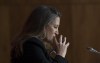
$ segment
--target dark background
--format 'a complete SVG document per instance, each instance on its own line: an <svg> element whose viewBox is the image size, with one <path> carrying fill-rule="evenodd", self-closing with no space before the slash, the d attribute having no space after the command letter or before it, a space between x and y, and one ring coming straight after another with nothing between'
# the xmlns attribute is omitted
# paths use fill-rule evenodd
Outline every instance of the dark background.
<svg viewBox="0 0 100 63"><path fill-rule="evenodd" d="M56 7L60 11L62 15L61 20L61 24L59 30L60 30L60 34L64 34L63 35L68 37L68 41L70 42L70 47L69 45L68 52L66 58L68 58L69 62L70 63L100 63L100 55L97 55L89 52L86 48L89 46L94 48L100 51L100 27L100 0L0 0L0 63L10 63L10 45L11 41L14 37L15 35L19 33L28 17L33 9L38 6L41 5L48 5Z"/></svg>

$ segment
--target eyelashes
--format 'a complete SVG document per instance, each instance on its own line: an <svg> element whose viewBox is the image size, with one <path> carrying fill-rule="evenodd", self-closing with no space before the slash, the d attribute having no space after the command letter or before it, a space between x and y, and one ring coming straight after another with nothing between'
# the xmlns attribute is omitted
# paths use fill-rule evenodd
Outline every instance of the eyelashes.
<svg viewBox="0 0 100 63"><path fill-rule="evenodd" d="M53 28L57 28L59 27L55 27Z"/></svg>

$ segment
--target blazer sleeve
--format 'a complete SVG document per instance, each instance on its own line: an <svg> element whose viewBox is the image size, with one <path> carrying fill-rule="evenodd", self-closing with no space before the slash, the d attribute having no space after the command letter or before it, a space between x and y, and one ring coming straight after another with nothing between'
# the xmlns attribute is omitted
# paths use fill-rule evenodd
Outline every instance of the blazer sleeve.
<svg viewBox="0 0 100 63"><path fill-rule="evenodd" d="M32 43L28 43L27 41L27 43L23 45L23 60L22 58L23 62L24 63L68 63L66 59L59 55L55 55L57 56L55 58L50 60L46 57L45 52L42 50L43 49L38 46Z"/></svg>

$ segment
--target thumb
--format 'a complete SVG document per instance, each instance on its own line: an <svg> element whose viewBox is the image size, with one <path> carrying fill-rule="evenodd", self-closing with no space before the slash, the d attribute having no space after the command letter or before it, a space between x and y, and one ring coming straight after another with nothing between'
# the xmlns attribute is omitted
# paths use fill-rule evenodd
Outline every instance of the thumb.
<svg viewBox="0 0 100 63"><path fill-rule="evenodd" d="M57 46L58 42L57 39L58 38L54 37L54 42Z"/></svg>
<svg viewBox="0 0 100 63"><path fill-rule="evenodd" d="M70 44L69 41L66 45L67 48Z"/></svg>

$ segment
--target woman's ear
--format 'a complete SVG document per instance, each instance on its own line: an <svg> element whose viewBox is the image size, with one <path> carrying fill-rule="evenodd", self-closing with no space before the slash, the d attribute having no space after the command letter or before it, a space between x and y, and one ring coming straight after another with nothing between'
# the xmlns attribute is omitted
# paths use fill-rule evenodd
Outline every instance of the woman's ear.
<svg viewBox="0 0 100 63"><path fill-rule="evenodd" d="M46 25L43 29L43 33L46 38L47 31L47 28Z"/></svg>
<svg viewBox="0 0 100 63"><path fill-rule="evenodd" d="M43 27L45 28L44 29L45 31L49 31L49 27L51 26L47 25Z"/></svg>
<svg viewBox="0 0 100 63"><path fill-rule="evenodd" d="M43 27L45 28L43 29L45 33L48 32L49 28L48 29L48 25Z"/></svg>

